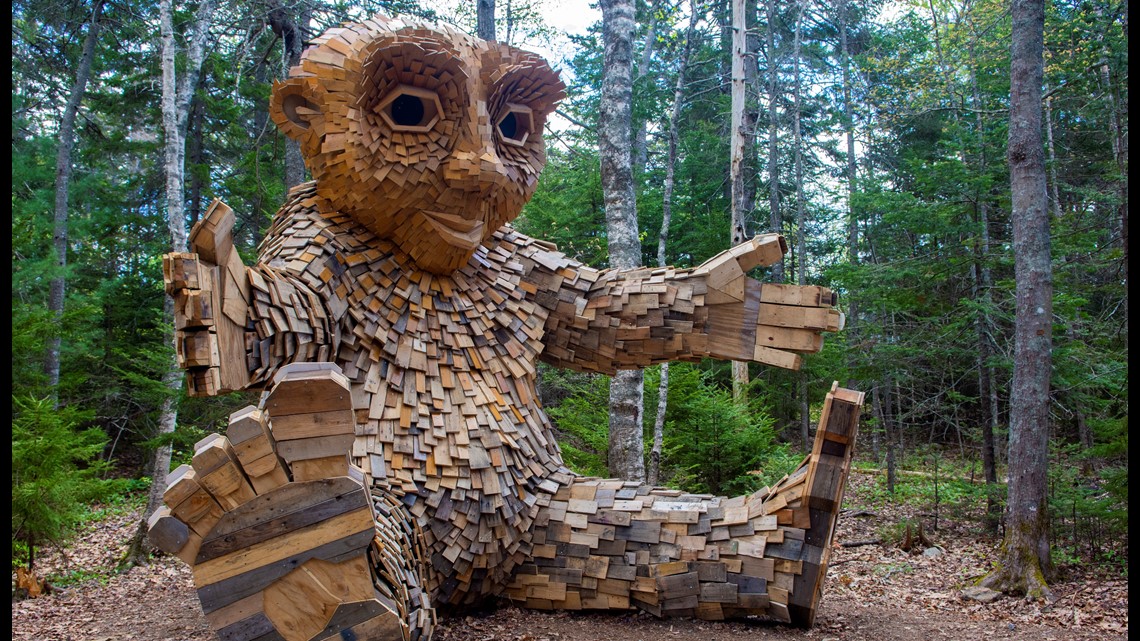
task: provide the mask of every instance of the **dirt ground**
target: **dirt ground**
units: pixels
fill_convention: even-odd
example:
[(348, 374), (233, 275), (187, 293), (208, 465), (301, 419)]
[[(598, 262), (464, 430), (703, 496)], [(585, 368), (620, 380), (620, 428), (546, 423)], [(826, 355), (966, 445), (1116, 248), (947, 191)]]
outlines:
[[(441, 619), (434, 641), (715, 641), (733, 639), (848, 641), (1122, 641), (1127, 638), (1128, 581), (1099, 579), (1070, 568), (1067, 577), (1051, 585), (1057, 599), (1051, 604), (1004, 596), (989, 604), (963, 599), (961, 591), (969, 579), (982, 575), (996, 541), (980, 540), (968, 527), (943, 520), (942, 527), (930, 536), (942, 554), (927, 556), (878, 545), (835, 547), (815, 627), (806, 631), (767, 621), (708, 622), (689, 619), (658, 619), (643, 613), (569, 613), (520, 610), (506, 602), (493, 610)], [(179, 560), (164, 556), (149, 565), (101, 580), (97, 578), (37, 599), (12, 602), (12, 638), (17, 641), (211, 641), (214, 637), (201, 614), (188, 569)], [(91, 525), (66, 552), (50, 551), (42, 558), (43, 569), (91, 570), (111, 567), (137, 521), (128, 514)], [(895, 508), (881, 508), (857, 517), (855, 508), (840, 516), (837, 543), (872, 539), (883, 522), (899, 517)], [(859, 485), (876, 481), (854, 474), (846, 503), (857, 508)]]

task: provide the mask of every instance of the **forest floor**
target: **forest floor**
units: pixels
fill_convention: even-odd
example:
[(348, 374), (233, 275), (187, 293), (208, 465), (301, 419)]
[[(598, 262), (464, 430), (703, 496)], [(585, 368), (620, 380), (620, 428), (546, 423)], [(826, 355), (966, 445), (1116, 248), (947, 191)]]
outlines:
[[(936, 532), (927, 509), (875, 500), (882, 478), (854, 472), (851, 477), (835, 541), (840, 544), (880, 538), (904, 518), (923, 518), (928, 536), (940, 553), (907, 553), (895, 546), (871, 545), (834, 548), (814, 629), (801, 630), (766, 621), (709, 622), (691, 619), (658, 619), (643, 613), (571, 613), (522, 610), (508, 604), (487, 611), (441, 620), (435, 641), (713, 641), (733, 639), (844, 641), (1114, 641), (1128, 638), (1128, 585), (1125, 577), (1095, 572), (1085, 563), (1062, 567), (1062, 577), (1051, 585), (1056, 600), (1050, 604), (1005, 595), (987, 604), (964, 598), (961, 590), (985, 572), (999, 540), (980, 536), (975, 520), (942, 514)], [(45, 550), (37, 564), (37, 575), (74, 577), (72, 583), (39, 598), (12, 602), (12, 638), (17, 641), (211, 641), (214, 637), (200, 611), (189, 571), (179, 560), (163, 555), (148, 565), (117, 574), (111, 571), (137, 524), (138, 512), (121, 510), (87, 525), (65, 550)]]

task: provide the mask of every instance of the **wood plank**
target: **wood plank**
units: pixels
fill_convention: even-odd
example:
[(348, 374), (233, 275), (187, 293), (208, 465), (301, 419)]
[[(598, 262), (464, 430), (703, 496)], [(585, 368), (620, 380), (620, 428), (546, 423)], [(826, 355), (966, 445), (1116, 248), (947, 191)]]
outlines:
[(219, 523), (207, 542), (286, 515), (298, 513), (335, 497), (339, 497), (353, 508), (361, 504), (353, 505), (352, 501), (361, 501), (350, 496), (364, 492), (361, 484), (348, 477), (339, 477), (290, 484), (271, 494), (258, 497), (237, 509), (226, 514), (225, 518)]
[(343, 539), (357, 533), (372, 530), (374, 526), (370, 509), (358, 509), (297, 530), (292, 531), (263, 542), (198, 563), (192, 570), (196, 586), (201, 587), (228, 579), (261, 567), (282, 561), (306, 550), (311, 550), (327, 543)]
[[(241, 550), (314, 525), (326, 520), (351, 512), (368, 509), (366, 493), (360, 487), (353, 493), (330, 497), (324, 501), (309, 505), (302, 509), (292, 511), (276, 518), (267, 519), (245, 528), (224, 532), (214, 532), (203, 544), (197, 559), (197, 563), (208, 561), (232, 552)], [(230, 524), (223, 520), (217, 529), (221, 531), (224, 525), (227, 531)]]

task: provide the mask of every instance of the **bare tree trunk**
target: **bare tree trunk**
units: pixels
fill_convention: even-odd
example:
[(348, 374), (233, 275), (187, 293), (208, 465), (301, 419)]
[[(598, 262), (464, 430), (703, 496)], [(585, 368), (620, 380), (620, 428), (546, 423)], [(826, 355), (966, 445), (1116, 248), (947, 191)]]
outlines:
[(897, 397), (897, 393), (892, 396), (892, 381), (888, 378), (880, 382), (883, 390), (882, 394), (883, 402), (883, 423), (887, 452), (887, 471), (888, 491), (893, 494), (895, 490), (897, 450), (901, 441), (901, 425), (894, 422), (895, 412), (893, 399)]
[(840, 33), (844, 127), (847, 151), (846, 166), (846, 173), (848, 192), (848, 249), (850, 262), (855, 265), (858, 261), (858, 223), (851, 200), (856, 189), (856, 161), (854, 141), (855, 133), (851, 89), (850, 56), (848, 44), (848, 26), (847, 1), (843, 0), (840, 5), (841, 19)]
[[(1104, 48), (1105, 62), (1101, 64), (1099, 69), (1104, 88), (1104, 94), (1108, 102), (1112, 128), (1111, 140), (1113, 155), (1120, 177), (1118, 181), (1118, 213), (1116, 224), (1123, 252), (1122, 262), (1125, 284), (1127, 284), (1128, 261), (1127, 234), (1127, 137), (1124, 133), (1120, 111), (1118, 104), (1122, 101), (1118, 98), (1116, 88), (1112, 81), (1111, 71), (1108, 62), (1109, 50)], [(1103, 34), (1099, 38), (1103, 42)]]
[[(603, 14), (604, 63), (599, 128), (599, 152), (601, 159), (601, 172), (606, 210), (610, 267), (618, 269), (630, 269), (641, 265), (641, 256), (631, 158), (632, 90), (632, 36), (634, 29), (634, 6), (630, 0), (603, 0), (600, 4)], [(643, 376), (641, 370), (622, 370), (613, 377), (610, 388), (609, 452), (608, 465), (610, 474), (626, 480), (645, 481), (644, 448), (642, 433), (643, 393)]]
[(878, 381), (872, 389), (872, 399), (873, 411), (878, 424), (872, 431), (872, 456), (877, 465), (881, 463), (881, 435), (885, 430), (885, 421), (886, 411), (884, 411), (882, 394), (880, 390), (883, 388), (882, 382)]
[[(173, 0), (163, 0), (160, 4), (160, 23), (162, 50), (162, 105), (164, 140), (164, 160), (168, 225), (172, 240), (171, 249), (175, 252), (187, 252), (188, 232), (185, 219), (184, 182), (185, 139), (191, 98), (198, 85), (201, 66), (205, 55), (205, 44), (214, 7), (212, 0), (200, 0), (194, 21), (189, 28), (184, 74), (176, 79), (175, 67), (176, 47), (173, 22)], [(146, 521), (160, 505), (167, 484), (171, 455), (171, 445), (164, 443), (156, 448), (151, 465), (152, 483), (145, 512), (123, 563), (130, 565), (144, 562), (150, 545), (146, 539)], [(164, 440), (175, 431), (177, 420), (176, 398), (180, 395), (184, 376), (171, 351), (169, 369), (163, 379), (169, 391), (160, 415), (158, 436)], [(164, 316), (173, 346), (173, 302), (168, 294), (164, 304)]]
[(59, 407), (58, 388), (60, 376), (60, 354), (62, 338), (59, 332), (65, 305), (68, 234), (69, 187), (72, 169), (71, 156), (75, 140), (74, 131), (79, 107), (84, 95), (92, 66), (100, 28), (99, 20), (103, 4), (102, 0), (95, 0), (83, 49), (73, 86), (60, 123), (59, 141), (56, 164), (55, 193), (53, 225), (53, 247), (55, 254), (57, 271), (50, 283), (48, 310), (54, 316), (53, 331), (49, 338), (43, 366), (54, 407)]
[[(850, 55), (848, 43), (848, 17), (847, 0), (841, 0), (839, 8), (840, 20), (839, 39), (842, 76), (843, 122), (846, 140), (847, 154), (846, 163), (848, 223), (848, 261), (853, 267), (859, 264), (858, 243), (858, 219), (852, 202), (856, 187), (856, 162), (854, 140), (854, 122), (852, 100), (850, 64)], [(858, 300), (853, 296), (849, 299), (845, 332), (849, 345), (857, 345), (859, 336), (858, 331)], [(854, 381), (850, 381), (848, 386), (855, 387)], [(849, 367), (854, 372), (854, 364)]]
[[(690, 20), (678, 70), (668, 132), (668, 150), (663, 191), (663, 211), (662, 222), (658, 237), (657, 262), (659, 266), (666, 266), (666, 249), (671, 218), (677, 149), (678, 127), (681, 114), (685, 76), (692, 47), (697, 19), (696, 2), (692, 0), (690, 4)], [(656, 485), (659, 481), (663, 442), (663, 429), (668, 406), (669, 372), (669, 362), (660, 365), (660, 376), (657, 409), (653, 430), (653, 438), (647, 478), (648, 485)]]
[[(780, 177), (778, 157), (778, 83), (779, 63), (775, 45), (776, 0), (766, 0), (767, 20), (768, 108), (768, 132), (769, 136), (768, 147), (769, 198), (770, 212), (770, 228), (773, 233), (782, 233), (783, 222), (780, 210)], [(773, 282), (780, 283), (784, 281), (784, 268), (781, 261), (771, 265), (770, 277)]]
[[(640, 60), (635, 72), (633, 82), (635, 86), (648, 72), (656, 42), (656, 30), (658, 22), (658, 14), (661, 0), (654, 0), (650, 8), (650, 19)], [(646, 120), (640, 117), (635, 124), (633, 147), (633, 167), (635, 172), (644, 172), (648, 161), (648, 155), (646, 131)]]
[[(757, 192), (759, 187), (760, 161), (758, 153), (758, 126), (761, 106), (759, 98), (760, 76), (760, 62), (762, 50), (762, 42), (758, 27), (745, 30), (745, 38), (743, 59), (744, 63), (744, 105), (741, 125), (744, 137), (743, 157), (741, 167), (743, 181), (740, 211), (746, 227), (753, 222), (752, 216), (756, 209)], [(749, 17), (758, 16), (757, 0), (745, 0), (744, 16)]]
[[(733, 32), (732, 39), (732, 89), (730, 165), (731, 189), (731, 241), (732, 246), (742, 243), (746, 238), (745, 217), (747, 213), (744, 206), (744, 182), (743, 167), (745, 140), (743, 121), (745, 105), (745, 67), (744, 55), (747, 24), (743, 0), (733, 0), (732, 9)], [(748, 363), (743, 361), (732, 361), (733, 396), (736, 401), (742, 403), (746, 400), (746, 389), (749, 382)]]
[(1047, 584), (1053, 571), (1050, 555), (1047, 486), (1052, 315), (1052, 284), (1048, 206), (1041, 127), (1042, 107), (1044, 0), (1014, 0), (1012, 7), (1011, 92), (1008, 159), (1010, 170), (1015, 263), (1016, 301), (1014, 375), (1011, 393), (1008, 497), (1006, 515), (1006, 536), (999, 553), (999, 566), (982, 580), (984, 585), (1039, 598), (1053, 599)]
[[(292, 5), (287, 7), (278, 0), (272, 0), (267, 15), (267, 21), (272, 31), (283, 40), (285, 61), (284, 77), (288, 77), (289, 70), (300, 63), (304, 45), (304, 30), (308, 28), (312, 10), (308, 3), (301, 3), (300, 12), (296, 20), (290, 12), (295, 9)], [(285, 186), (287, 190), (303, 182), (305, 169), (299, 141), (285, 137)]]
[[(801, 286), (806, 285), (806, 245), (803, 179), (803, 143), (801, 127), (801, 111), (800, 96), (802, 91), (800, 66), (802, 50), (802, 28), (808, 0), (799, 0), (795, 29), (793, 61), (794, 71), (793, 104), (793, 124), (796, 204), (796, 263), (797, 283)], [(810, 452), (810, 406), (807, 391), (807, 376), (805, 370), (798, 372), (799, 381), (801, 446), (805, 452)]]
[[(193, 167), (203, 162), (202, 115), (203, 107), (200, 101), (192, 99), (190, 110), (187, 144), (190, 162)], [(191, 228), (198, 220), (202, 212), (202, 205), (201, 207), (203, 183), (200, 172), (191, 170), (189, 190), (189, 202), (188, 221)]]
[[(972, 268), (974, 275), (974, 287), (973, 298), (981, 303), (975, 318), (975, 328), (978, 344), (976, 360), (979, 383), (979, 397), (981, 404), (989, 409), (982, 421), (982, 448), (983, 470), (988, 486), (986, 527), (996, 534), (1000, 518), (1000, 507), (994, 493), (997, 481), (994, 440), (999, 418), (993, 368), (990, 362), (994, 349), (992, 343), (993, 323), (988, 311), (993, 307), (993, 291), (991, 271), (986, 262), (991, 250), (989, 232), (989, 193), (980, 193), (977, 202), (979, 240), (975, 245), (975, 258)], [(974, 67), (974, 54), (972, 44), (970, 50), (970, 80), (978, 142), (978, 172), (984, 175), (988, 168), (981, 99)]]
[(1047, 135), (1048, 162), (1053, 215), (1056, 220), (1062, 219), (1062, 212), (1057, 172), (1052, 121), (1052, 111), (1051, 107), (1052, 97), (1050, 94), (1045, 100), (1045, 124)]
[(496, 40), (495, 24), (495, 0), (477, 0), (477, 36), (481, 39), (488, 41), (492, 41)]

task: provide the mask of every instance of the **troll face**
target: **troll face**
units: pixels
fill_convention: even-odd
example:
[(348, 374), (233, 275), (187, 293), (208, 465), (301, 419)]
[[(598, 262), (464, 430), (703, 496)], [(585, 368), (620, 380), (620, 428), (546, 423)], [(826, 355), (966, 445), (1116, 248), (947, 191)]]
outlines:
[(453, 30), (436, 29), (380, 17), (324, 33), (306, 52), (287, 80), (274, 85), (270, 115), (285, 134), (298, 141), (324, 207), (347, 214), (381, 238), (389, 239), (406, 252), (420, 269), (445, 275), (465, 265), (478, 246), (500, 226), (514, 219), (533, 194), (546, 157), (541, 133), (546, 119), (565, 90), (557, 74), (538, 56), (506, 45), (478, 40)]

